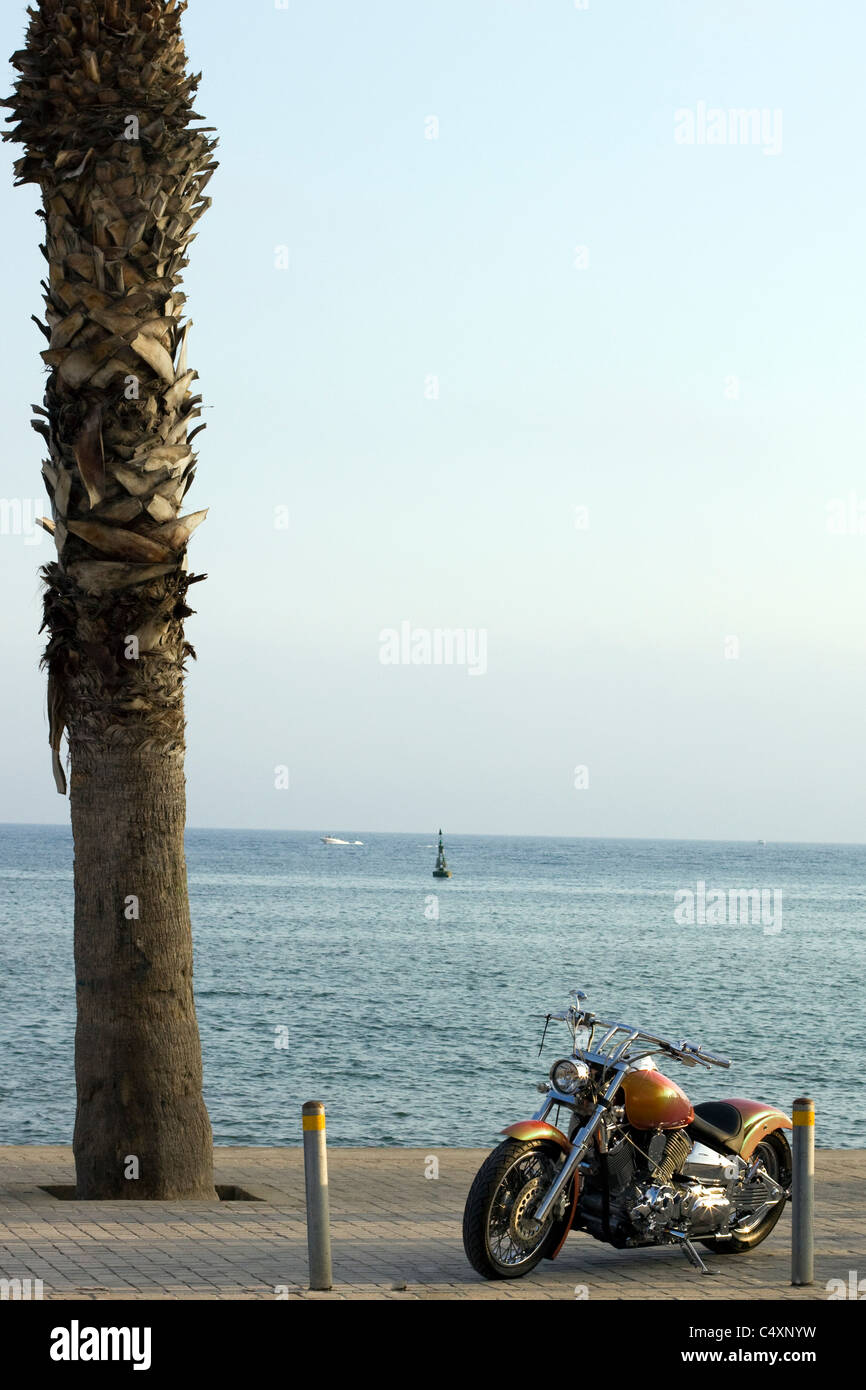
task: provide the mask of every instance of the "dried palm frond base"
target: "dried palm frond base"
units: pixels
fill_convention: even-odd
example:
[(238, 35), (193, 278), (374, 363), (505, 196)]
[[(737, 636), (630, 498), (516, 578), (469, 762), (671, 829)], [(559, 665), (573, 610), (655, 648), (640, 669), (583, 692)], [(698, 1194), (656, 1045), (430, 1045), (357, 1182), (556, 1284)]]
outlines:
[[(165, 596), (173, 584), (177, 603), (185, 590), (183, 567), (186, 544), (205, 512), (181, 516), (182, 501), (194, 478), (196, 458), (189, 426), (200, 414), (201, 396), (191, 394), (195, 373), (187, 364), (188, 323), (184, 323), (180, 275), (196, 221), (209, 202), (203, 191), (215, 167), (214, 142), (191, 109), (198, 78), (188, 75), (179, 21), (185, 5), (163, 0), (45, 0), (31, 15), (26, 48), (12, 58), (21, 75), (9, 102), (16, 126), (3, 137), (23, 143), (27, 151), (15, 166), (19, 182), (37, 183), (42, 191), (48, 280), (44, 282), (48, 377), (44, 407), (35, 407), (34, 426), (48, 444), (43, 474), (50, 499), (58, 565), (47, 572), (50, 585), (63, 578), (65, 608), (72, 601), (69, 580), (90, 612), (96, 595), (110, 614), (120, 592), (135, 596), (122, 605), (130, 635), (145, 629), (145, 650), (181, 650), (153, 629), (159, 614), (173, 611)], [(70, 625), (52, 626), (56, 602), (46, 604), (49, 672), (56, 687), (80, 660), (84, 649), (62, 653)], [(57, 711), (75, 728), (78, 684), (53, 703), (52, 749), (58, 746)], [(80, 713), (92, 727), (96, 703), (89, 697)], [(151, 717), (142, 715), (142, 738), (150, 738)], [(133, 688), (141, 684), (128, 663), (124, 672)]]

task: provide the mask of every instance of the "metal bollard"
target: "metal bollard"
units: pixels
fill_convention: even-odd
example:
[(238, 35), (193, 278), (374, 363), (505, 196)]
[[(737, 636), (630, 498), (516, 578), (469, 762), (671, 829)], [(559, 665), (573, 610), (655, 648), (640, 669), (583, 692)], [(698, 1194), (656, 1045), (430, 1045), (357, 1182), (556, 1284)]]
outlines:
[(332, 1286), (332, 1267), (331, 1258), (325, 1116), (324, 1105), (318, 1101), (307, 1101), (302, 1108), (309, 1270), (309, 1287), (313, 1290), (329, 1290)]
[(798, 1097), (793, 1104), (792, 1235), (792, 1286), (811, 1285), (814, 1275), (813, 1258), (814, 1254), (813, 1219), (814, 1197), (814, 1101), (807, 1097)]

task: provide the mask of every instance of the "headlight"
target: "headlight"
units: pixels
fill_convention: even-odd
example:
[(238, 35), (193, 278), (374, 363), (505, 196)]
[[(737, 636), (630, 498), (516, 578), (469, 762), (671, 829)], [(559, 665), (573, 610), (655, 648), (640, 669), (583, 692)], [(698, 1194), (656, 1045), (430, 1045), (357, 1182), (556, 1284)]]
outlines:
[(563, 1059), (555, 1063), (551, 1069), (550, 1076), (554, 1088), (561, 1093), (568, 1094), (575, 1094), (589, 1078), (589, 1067), (585, 1062), (568, 1059)]

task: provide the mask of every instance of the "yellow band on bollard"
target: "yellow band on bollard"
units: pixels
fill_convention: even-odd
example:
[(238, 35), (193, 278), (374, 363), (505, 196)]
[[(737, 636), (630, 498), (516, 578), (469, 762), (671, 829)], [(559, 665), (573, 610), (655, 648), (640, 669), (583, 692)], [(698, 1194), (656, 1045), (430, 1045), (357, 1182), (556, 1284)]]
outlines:
[(798, 1127), (801, 1126), (814, 1126), (815, 1122), (815, 1114), (813, 1110), (794, 1110), (792, 1117), (793, 1125)]
[(315, 1114), (313, 1115), (304, 1115), (302, 1119), (303, 1132), (312, 1131), (325, 1130), (325, 1114)]

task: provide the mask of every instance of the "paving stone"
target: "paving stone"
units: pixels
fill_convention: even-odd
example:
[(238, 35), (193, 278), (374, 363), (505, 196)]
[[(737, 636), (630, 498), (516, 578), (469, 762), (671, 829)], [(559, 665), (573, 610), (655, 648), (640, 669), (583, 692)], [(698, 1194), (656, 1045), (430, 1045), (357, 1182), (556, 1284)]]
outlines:
[[(790, 1212), (786, 1212), (772, 1236), (751, 1255), (735, 1258), (705, 1254), (716, 1277), (702, 1278), (673, 1247), (619, 1252), (584, 1235), (571, 1236), (557, 1262), (544, 1263), (523, 1280), (485, 1282), (467, 1265), (461, 1241), (462, 1208), (473, 1177), (486, 1150), (334, 1147), (328, 1151), (335, 1288), (327, 1293), (308, 1290), (302, 1149), (227, 1148), (215, 1150), (215, 1181), (265, 1195), (267, 1201), (222, 1203), (68, 1202), (40, 1191), (42, 1185), (74, 1182), (72, 1150), (65, 1146), (0, 1147), (0, 1277), (42, 1278), (46, 1298), (99, 1300), (208, 1299), (277, 1300), (276, 1287), (287, 1289), (287, 1301), (575, 1300), (575, 1286), (587, 1286), (590, 1299), (618, 1300), (826, 1299), (829, 1278), (866, 1277), (866, 1223), (861, 1212), (866, 1150), (817, 1150), (816, 1158), (815, 1284), (804, 1290), (790, 1286)], [(429, 1156), (439, 1158), (439, 1179), (423, 1177)]]

